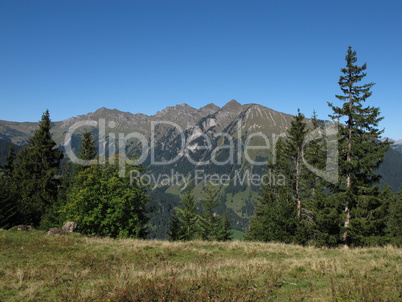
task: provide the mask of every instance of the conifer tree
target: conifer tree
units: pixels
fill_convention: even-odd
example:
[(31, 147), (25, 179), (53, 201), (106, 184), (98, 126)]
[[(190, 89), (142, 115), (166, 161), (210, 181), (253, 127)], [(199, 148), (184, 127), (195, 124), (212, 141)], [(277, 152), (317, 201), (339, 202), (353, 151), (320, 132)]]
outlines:
[(309, 208), (313, 214), (313, 225), (309, 236), (314, 244), (318, 246), (337, 247), (341, 242), (341, 227), (343, 219), (342, 215), (343, 211), (342, 202), (333, 194), (329, 194), (325, 192), (325, 187), (315, 190), (314, 196), (309, 203)]
[(288, 173), (292, 187), (292, 189), (297, 209), (297, 217), (301, 218), (302, 210), (303, 183), (303, 179), (305, 175), (305, 169), (303, 163), (303, 148), (306, 135), (308, 131), (307, 125), (305, 121), (305, 116), (298, 109), (298, 113), (291, 122), (291, 126), (287, 134), (287, 138), (285, 142), (285, 147), (284, 149), (286, 158), (290, 163), (290, 170)]
[(217, 240), (218, 233), (221, 220), (219, 215), (215, 212), (219, 202), (216, 196), (216, 190), (214, 190), (210, 187), (206, 187), (205, 197), (202, 203), (203, 208), (203, 212), (200, 216), (200, 220), (199, 222), (200, 230), (199, 230), (202, 240)]
[[(295, 232), (298, 226), (297, 209), (292, 192), (292, 184), (289, 180), (290, 164), (285, 155), (286, 146), (282, 139), (279, 139), (276, 145), (276, 150), (273, 151), (267, 164), (266, 175), (272, 174), (276, 176), (282, 176), (284, 181), (280, 183), (268, 183), (261, 185), (259, 198), (257, 199), (258, 203), (255, 209), (253, 218), (250, 221), (250, 226), (245, 237), (246, 240), (269, 241), (274, 241), (292, 243), (294, 239)], [(273, 152), (277, 152), (275, 156)]]
[[(269, 162), (267, 173), (272, 173), (275, 175), (281, 175), (285, 179), (285, 183), (278, 186), (269, 184), (261, 187), (261, 196), (255, 214), (257, 220), (252, 221), (250, 225), (250, 236), (255, 239), (267, 241), (277, 241), (299, 243), (303, 244), (313, 239), (314, 213), (311, 209), (311, 198), (313, 190), (318, 188), (314, 188), (316, 179), (311, 174), (304, 163), (304, 158), (309, 153), (312, 158), (314, 152), (318, 152), (320, 147), (317, 143), (305, 146), (305, 139), (310, 130), (306, 122), (303, 114), (298, 110), (297, 114), (293, 119), (284, 139), (279, 140), (277, 144), (276, 157), (276, 162)], [(256, 230), (259, 236), (252, 235)], [(315, 119), (316, 126), (318, 127), (318, 123)], [(259, 232), (257, 228), (262, 228)], [(315, 156), (314, 160), (319, 159)]]
[(228, 241), (232, 240), (233, 236), (233, 233), (231, 229), (229, 218), (227, 211), (225, 211), (221, 218), (217, 234), (216, 240), (221, 241)]
[(9, 151), (6, 159), (6, 163), (2, 168), (2, 169), (5, 174), (5, 176), (9, 178), (13, 176), (13, 174), (15, 166), (16, 155), (12, 144), (10, 144)]
[(402, 193), (402, 189), (397, 193), (395, 195), (392, 199), (389, 208), (389, 212), (387, 224), (387, 234), (389, 237), (391, 243), (397, 246), (402, 246)]
[(10, 220), (11, 216), (11, 211), (13, 210), (11, 207), (11, 201), (9, 198), (9, 191), (8, 193), (6, 182), (5, 184), (4, 174), (0, 173), (0, 210), (1, 208), (0, 215), (0, 227), (3, 228), (7, 228), (9, 220)]
[(227, 212), (223, 215), (219, 215), (217, 212), (219, 201), (215, 190), (208, 186), (206, 187), (205, 196), (201, 203), (203, 211), (199, 217), (199, 231), (200, 235), (203, 240), (214, 241), (224, 241), (231, 240), (232, 235), (230, 228), (230, 224)]
[(0, 227), (7, 228), (20, 224), (20, 217), (17, 204), (18, 197), (16, 185), (13, 173), (14, 172), (15, 160), (16, 156), (13, 148), (11, 144), (9, 150), (5, 164), (0, 170)]
[[(314, 189), (311, 182), (314, 177), (304, 164), (305, 154), (319, 151), (319, 145), (313, 144), (305, 145), (306, 137), (311, 130), (306, 123), (305, 116), (298, 110), (297, 115), (293, 118), (284, 143), (284, 160), (287, 161), (287, 169), (282, 171), (286, 175), (289, 188), (289, 193), (293, 201), (296, 208), (296, 224), (293, 237), (293, 242), (303, 244), (313, 239), (312, 235), (314, 215), (311, 209), (311, 196)], [(315, 146), (318, 150), (310, 151), (308, 150)], [(318, 123), (315, 119), (314, 123)]]
[(59, 170), (60, 161), (63, 157), (63, 153), (56, 148), (56, 144), (52, 138), (50, 133), (51, 127), (50, 115), (48, 109), (42, 116), (38, 128), (28, 142), (28, 144), (17, 154), (17, 164), (15, 168), (15, 177), (18, 187), (18, 191), (20, 195), (18, 204), (22, 217), (23, 223), (38, 226), (43, 216), (49, 208), (50, 205), (54, 203), (57, 197), (58, 186), (59, 182), (56, 176)]
[(55, 227), (61, 227), (66, 221), (65, 213), (63, 210), (67, 202), (68, 198), (68, 194), (70, 190), (73, 183), (74, 177), (74, 171), (72, 163), (68, 160), (61, 163), (61, 174), (59, 180), (58, 194), (56, 201), (49, 208), (49, 209), (42, 218), (40, 227), (43, 229), (49, 229)]
[[(80, 147), (78, 157), (80, 160), (84, 160), (87, 161), (95, 159), (97, 155), (97, 150), (96, 145), (93, 139), (93, 137), (90, 131), (86, 131), (82, 133), (83, 139), (82, 137), (82, 142)], [(75, 173), (77, 173), (88, 167), (88, 165), (86, 166), (78, 164), (76, 164), (75, 166), (74, 164), (74, 169)]]
[[(337, 247), (340, 243), (340, 226), (342, 222), (342, 209), (341, 204), (336, 198), (332, 198), (327, 189), (330, 184), (324, 179), (311, 171), (307, 171), (303, 177), (304, 189), (303, 200), (305, 207), (306, 214), (305, 219), (301, 221), (304, 227), (301, 236), (317, 246)], [(307, 136), (311, 135), (315, 132), (314, 138), (307, 143), (304, 147), (304, 158), (310, 165), (319, 170), (326, 170), (327, 142), (327, 138), (320, 123), (316, 113), (314, 110), (311, 120), (312, 126)]]
[(285, 181), (281, 184), (266, 184), (261, 186), (258, 202), (246, 239), (268, 241), (277, 241), (304, 244), (309, 242), (319, 245), (336, 245), (339, 230), (333, 226), (339, 222), (339, 207), (333, 207), (324, 191), (326, 186), (325, 182), (306, 167), (305, 161), (321, 171), (325, 166), (326, 153), (325, 139), (321, 138), (311, 140), (306, 138), (310, 132), (320, 132), (320, 126), (315, 113), (312, 120), (312, 129), (307, 125), (304, 115), (299, 111), (293, 119), (285, 137), (277, 142), (276, 156), (271, 155), (271, 159), (268, 164), (266, 173), (272, 173), (277, 176), (281, 175)]
[(191, 190), (187, 190), (182, 196), (182, 203), (181, 207), (174, 208), (177, 216), (172, 217), (177, 218), (178, 222), (177, 223), (178, 227), (177, 228), (176, 233), (171, 235), (171, 238), (177, 238), (180, 240), (186, 240), (184, 241), (196, 239), (198, 231), (198, 222), (199, 216), (197, 212), (197, 208), (195, 202), (194, 196)]
[(228, 214), (220, 215), (216, 213), (216, 210), (219, 202), (216, 196), (216, 191), (207, 186), (205, 199), (201, 203), (204, 211), (200, 214), (196, 206), (193, 194), (191, 190), (186, 191), (182, 196), (182, 206), (175, 208), (170, 220), (170, 225), (168, 235), (170, 240), (174, 241), (179, 240), (191, 240), (199, 238), (203, 240), (214, 241), (212, 240), (223, 241), (231, 240), (232, 236)]
[(171, 216), (170, 221), (168, 235), (169, 240), (172, 241), (176, 241), (180, 240), (181, 235), (180, 232), (180, 222), (178, 218), (178, 214), (176, 210), (174, 210)]
[[(345, 209), (343, 240), (346, 248), (355, 242), (353, 242), (366, 233), (364, 219), (368, 218), (370, 212), (379, 206), (379, 190), (378, 183), (380, 176), (376, 174), (376, 170), (383, 160), (385, 153), (389, 146), (388, 142), (380, 142), (382, 131), (378, 129), (378, 125), (382, 118), (378, 107), (364, 106), (364, 102), (372, 95), (371, 89), (374, 83), (358, 85), (365, 77), (366, 64), (359, 66), (355, 64), (357, 61), (356, 52), (349, 46), (346, 57), (346, 67), (341, 69), (342, 74), (338, 82), (343, 94), (335, 96), (344, 104), (338, 107), (329, 102), (334, 114), (329, 116), (340, 122), (339, 129), (339, 172), (340, 182), (332, 187), (332, 191), (337, 194), (338, 198), (343, 201)], [(369, 211), (361, 212), (363, 205)]]
[(95, 158), (97, 154), (97, 149), (91, 133), (92, 132), (86, 131), (82, 134), (83, 138), (82, 143), (80, 149), (79, 158), (85, 160), (91, 160)]
[[(319, 132), (321, 135), (317, 138), (315, 138), (307, 143), (303, 149), (303, 153), (305, 161), (314, 167), (320, 170), (325, 169), (326, 151), (326, 146), (321, 127), (319, 123), (318, 117), (316, 112), (314, 110), (311, 120), (312, 127), (307, 134), (308, 135), (315, 132)], [(310, 171), (303, 176), (307, 193), (302, 197), (306, 199), (311, 199), (315, 197), (317, 193), (321, 191), (324, 184), (322, 178), (315, 174)]]

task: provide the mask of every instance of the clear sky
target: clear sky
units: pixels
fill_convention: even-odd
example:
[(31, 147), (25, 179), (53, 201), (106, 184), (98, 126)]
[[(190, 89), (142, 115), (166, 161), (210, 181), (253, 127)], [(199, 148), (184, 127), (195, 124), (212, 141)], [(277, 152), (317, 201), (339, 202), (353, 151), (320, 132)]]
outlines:
[(57, 121), (94, 111), (101, 107), (113, 108), (134, 113), (140, 112), (151, 115), (166, 107), (182, 103), (198, 108), (212, 102), (220, 106), (235, 98), (240, 104), (257, 103), (285, 113), (295, 114), (298, 107), (308, 118), (315, 109), (319, 118), (327, 119), (330, 112), (327, 101), (340, 105), (334, 95), (340, 93), (338, 81), (348, 45), (356, 49), (360, 64), (367, 62), (367, 81), (376, 83), (367, 104), (380, 107), (384, 120), (380, 126), (385, 129), (385, 136), (397, 139), (402, 137), (402, 1), (343, 1), (320, 1), (188, 0), (25, 0), (0, 0), (0, 119), (16, 121), (38, 121), (45, 110), (49, 109), (52, 120)]

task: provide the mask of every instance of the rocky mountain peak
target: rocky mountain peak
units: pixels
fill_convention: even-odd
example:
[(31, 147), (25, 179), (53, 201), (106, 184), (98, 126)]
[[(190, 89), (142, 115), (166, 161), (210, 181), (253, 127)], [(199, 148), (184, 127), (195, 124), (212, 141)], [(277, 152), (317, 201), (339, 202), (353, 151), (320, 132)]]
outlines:
[(226, 104), (222, 107), (222, 110), (234, 112), (238, 112), (242, 110), (242, 105), (235, 100), (233, 98), (231, 101)]
[(221, 109), (221, 108), (213, 103), (211, 103), (205, 106), (200, 108), (199, 110), (202, 114), (206, 116), (212, 114)]
[(220, 107), (213, 103), (210, 103), (200, 108), (200, 110), (205, 109), (215, 110), (216, 111), (220, 109)]
[(99, 113), (104, 112), (109, 110), (111, 110), (105, 107), (102, 107), (98, 109), (94, 112), (97, 113)]
[(194, 108), (185, 103), (181, 104), (180, 104), (173, 106), (169, 106), (162, 110), (163, 111), (159, 111), (153, 116), (158, 117), (162, 117), (174, 114), (174, 115), (179, 114), (186, 114), (190, 113), (190, 114), (195, 112), (198, 111)]

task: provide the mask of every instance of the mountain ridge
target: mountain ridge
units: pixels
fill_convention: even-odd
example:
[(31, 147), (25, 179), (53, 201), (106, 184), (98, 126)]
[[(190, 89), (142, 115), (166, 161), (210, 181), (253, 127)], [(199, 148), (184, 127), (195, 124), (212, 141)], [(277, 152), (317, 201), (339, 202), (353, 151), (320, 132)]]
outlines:
[[(220, 214), (227, 210), (232, 225), (236, 230), (244, 231), (254, 208), (259, 187), (243, 180), (246, 175), (259, 178), (264, 172), (264, 166), (258, 164), (267, 160), (270, 148), (260, 149), (254, 147), (274, 144), (275, 137), (286, 132), (294, 115), (277, 111), (259, 104), (251, 103), (243, 105), (232, 99), (222, 107), (211, 103), (197, 109), (183, 103), (168, 107), (151, 115), (127, 112), (102, 107), (93, 112), (73, 117), (57, 122), (52, 122), (52, 136), (60, 148), (64, 148), (67, 135), (71, 135), (67, 142), (72, 144), (72, 149), (76, 150), (80, 145), (83, 131), (91, 131), (96, 142), (103, 141), (106, 153), (121, 149), (116, 140), (123, 138), (124, 150), (128, 157), (136, 156), (146, 168), (148, 177), (157, 179), (160, 175), (164, 181), (157, 182), (151, 191), (152, 199), (151, 206), (156, 209), (151, 218), (152, 222), (160, 228), (152, 231), (153, 238), (165, 238), (171, 212), (178, 204), (179, 196), (183, 189), (192, 187), (198, 199), (203, 197), (204, 191), (203, 177), (210, 177), (214, 175), (226, 175), (232, 181), (228, 186), (222, 185), (217, 188), (217, 193), (221, 203), (219, 210)], [(20, 123), (16, 122), (0, 121), (0, 139), (23, 146), (37, 128), (39, 123), (31, 122)], [(382, 184), (390, 184), (396, 191), (402, 181), (402, 154), (390, 149), (379, 171), (383, 178)], [(175, 174), (185, 176), (188, 183), (174, 181)], [(311, 119), (305, 118), (306, 123), (311, 126)], [(238, 176), (238, 184), (232, 183)]]

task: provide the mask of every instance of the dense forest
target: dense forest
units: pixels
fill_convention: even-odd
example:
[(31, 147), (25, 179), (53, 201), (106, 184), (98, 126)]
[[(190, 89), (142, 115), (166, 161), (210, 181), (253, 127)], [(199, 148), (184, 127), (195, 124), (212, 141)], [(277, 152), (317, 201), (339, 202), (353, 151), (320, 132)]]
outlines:
[[(378, 170), (390, 145), (388, 141), (381, 139), (382, 130), (378, 126), (382, 119), (379, 107), (365, 106), (364, 102), (371, 96), (373, 83), (360, 84), (365, 77), (366, 64), (358, 66), (356, 52), (349, 47), (346, 57), (346, 66), (342, 68), (339, 83), (341, 94), (336, 96), (339, 104), (328, 103), (332, 111), (331, 133), (327, 131), (328, 124), (323, 124), (314, 113), (309, 125), (300, 110), (293, 118), (285, 136), (277, 141), (276, 148), (266, 155), (269, 159), (264, 171), (268, 175), (283, 175), (284, 183), (265, 183), (258, 187), (258, 200), (245, 200), (246, 212), (250, 219), (245, 239), (256, 241), (269, 241), (333, 247), (343, 245), (347, 247), (383, 245), (387, 244), (402, 245), (402, 192), (392, 192), (389, 186), (383, 184)], [(30, 225), (45, 230), (62, 224), (67, 221), (77, 222), (78, 232), (90, 236), (106, 236), (116, 238), (147, 238), (148, 234), (157, 232), (161, 220), (169, 222), (169, 240), (194, 240), (224, 241), (233, 239), (230, 223), (230, 212), (221, 204), (216, 190), (208, 186), (204, 188), (202, 196), (195, 196), (191, 186), (181, 193), (180, 197), (156, 190), (153, 196), (162, 200), (150, 200), (149, 186), (136, 182), (131, 182), (128, 173), (122, 176), (118, 158), (108, 158), (107, 163), (100, 163), (94, 138), (89, 131), (83, 132), (78, 157), (86, 162), (85, 166), (71, 163), (52, 138), (50, 114), (47, 110), (43, 115), (38, 128), (25, 146), (20, 151), (12, 144), (7, 144), (8, 155), (0, 170), (0, 228), (10, 228), (19, 224)], [(146, 167), (139, 165), (130, 166), (130, 172), (144, 173)], [(169, 199), (168, 208), (164, 208), (163, 198)], [(336, 151), (336, 157), (328, 156), (329, 150)], [(229, 193), (234, 189), (231, 183), (225, 190)], [(228, 172), (232, 167), (223, 166)], [(313, 136), (319, 132), (319, 139)], [(153, 212), (159, 215), (149, 216)]]

